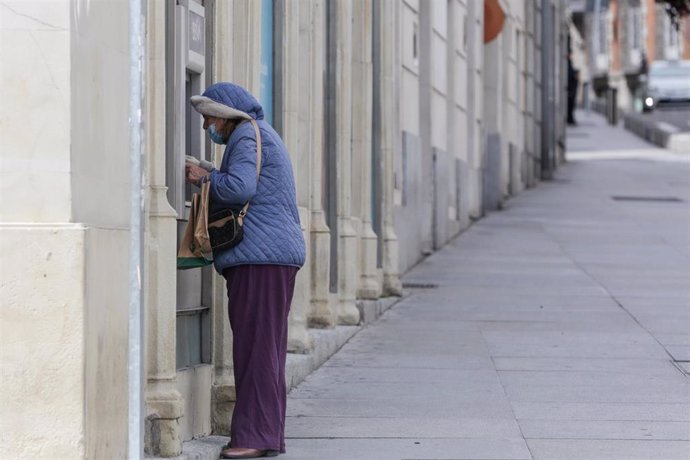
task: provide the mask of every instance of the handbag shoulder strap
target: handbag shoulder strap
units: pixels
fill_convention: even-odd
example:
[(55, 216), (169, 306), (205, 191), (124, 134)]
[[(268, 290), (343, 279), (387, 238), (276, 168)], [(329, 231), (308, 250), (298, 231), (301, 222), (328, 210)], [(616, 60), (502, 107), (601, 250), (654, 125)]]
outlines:
[[(259, 180), (261, 168), (262, 158), (262, 145), (260, 131), (258, 124), (255, 119), (251, 119), (250, 122), (254, 128), (256, 138), (257, 150), (257, 185)], [(240, 212), (238, 216), (243, 218), (246, 214), (249, 206), (249, 200), (244, 206)]]

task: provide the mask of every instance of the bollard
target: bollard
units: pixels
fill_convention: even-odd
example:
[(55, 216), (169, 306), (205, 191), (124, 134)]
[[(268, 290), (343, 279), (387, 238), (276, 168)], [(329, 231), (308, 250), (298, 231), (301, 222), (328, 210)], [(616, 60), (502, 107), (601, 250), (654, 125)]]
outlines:
[(605, 92), (604, 101), (605, 107), (604, 114), (608, 123), (612, 122), (611, 121), (611, 93), (610, 88), (606, 88)]
[(602, 113), (605, 117), (607, 122), (610, 122), (610, 101), (609, 92), (608, 88), (606, 88), (604, 93), (603, 102), (603, 111)]
[(590, 84), (588, 81), (584, 82), (583, 83), (582, 92), (583, 102), (583, 106), (587, 114), (591, 113), (590, 112), (590, 93), (589, 95), (590, 88)]
[(608, 87), (606, 93), (606, 114), (607, 120), (612, 126), (617, 124), (617, 88)]

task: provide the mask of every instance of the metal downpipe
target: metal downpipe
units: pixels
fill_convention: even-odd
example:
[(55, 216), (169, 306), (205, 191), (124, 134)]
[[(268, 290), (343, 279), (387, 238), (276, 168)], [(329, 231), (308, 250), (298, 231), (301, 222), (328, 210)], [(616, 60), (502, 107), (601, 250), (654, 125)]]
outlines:
[(129, 157), (130, 171), (130, 238), (129, 283), (128, 348), (128, 442), (127, 459), (136, 460), (143, 458), (143, 347), (142, 343), (143, 321), (143, 291), (142, 287), (143, 275), (143, 228), (144, 200), (143, 185), (144, 181), (142, 127), (143, 46), (144, 42), (142, 26), (144, 19), (141, 0), (129, 0), (129, 43), (130, 77), (129, 131), (130, 139)]

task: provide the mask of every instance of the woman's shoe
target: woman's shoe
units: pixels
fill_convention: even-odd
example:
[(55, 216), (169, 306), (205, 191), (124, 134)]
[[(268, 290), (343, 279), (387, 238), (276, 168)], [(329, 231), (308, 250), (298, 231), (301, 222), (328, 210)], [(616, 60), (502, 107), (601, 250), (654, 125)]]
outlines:
[(279, 452), (275, 450), (266, 450), (247, 448), (230, 447), (226, 447), (221, 451), (220, 457), (224, 459), (245, 459), (267, 457), (273, 457), (278, 456)]

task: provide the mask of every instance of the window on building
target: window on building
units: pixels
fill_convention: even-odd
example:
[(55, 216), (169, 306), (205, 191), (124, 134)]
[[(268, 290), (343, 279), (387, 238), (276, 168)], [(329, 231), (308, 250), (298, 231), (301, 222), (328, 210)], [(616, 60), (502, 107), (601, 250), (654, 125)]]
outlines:
[(608, 54), (609, 48), (609, 42), (611, 38), (612, 28), (608, 16), (607, 12), (601, 11), (599, 18), (599, 54)]
[(665, 29), (668, 31), (667, 38), (667, 46), (674, 48), (679, 46), (679, 41), (678, 32), (669, 19), (668, 22), (668, 27)]
[(642, 33), (643, 35), (642, 12), (640, 7), (630, 9), (629, 31), (630, 37), (629, 41), (632, 49), (638, 49), (642, 48)]

